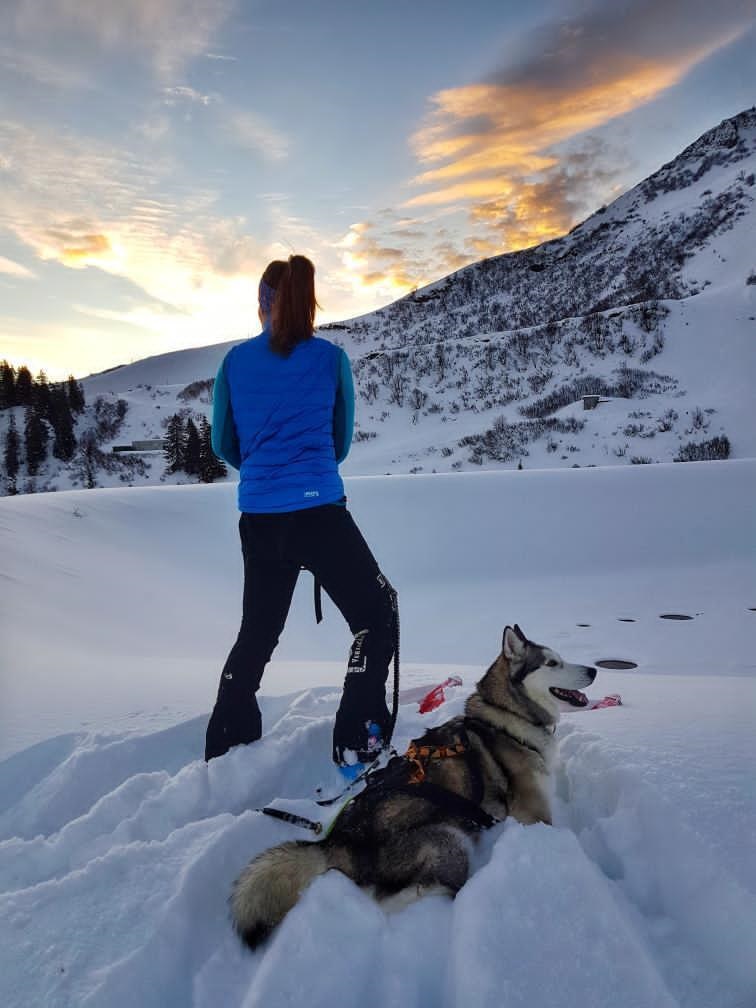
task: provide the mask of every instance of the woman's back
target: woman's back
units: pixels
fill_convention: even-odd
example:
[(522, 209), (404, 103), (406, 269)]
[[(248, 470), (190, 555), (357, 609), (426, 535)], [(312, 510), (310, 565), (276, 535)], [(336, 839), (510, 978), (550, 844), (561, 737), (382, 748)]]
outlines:
[(342, 351), (328, 340), (312, 337), (296, 345), (286, 357), (270, 349), (270, 332), (266, 329), (260, 335), (237, 346), (226, 357), (225, 372), (241, 454), (239, 510), (251, 513), (291, 511), (341, 501), (344, 496), (344, 487), (338, 472), (334, 442), (333, 416), (340, 373)]

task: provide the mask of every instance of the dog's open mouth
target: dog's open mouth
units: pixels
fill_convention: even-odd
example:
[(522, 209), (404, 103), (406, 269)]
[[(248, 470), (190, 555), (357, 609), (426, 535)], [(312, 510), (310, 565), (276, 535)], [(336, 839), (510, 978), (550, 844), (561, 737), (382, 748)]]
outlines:
[(574, 707), (585, 707), (588, 703), (588, 699), (585, 694), (578, 690), (572, 690), (555, 687), (550, 687), (550, 691), (556, 698), (565, 702)]

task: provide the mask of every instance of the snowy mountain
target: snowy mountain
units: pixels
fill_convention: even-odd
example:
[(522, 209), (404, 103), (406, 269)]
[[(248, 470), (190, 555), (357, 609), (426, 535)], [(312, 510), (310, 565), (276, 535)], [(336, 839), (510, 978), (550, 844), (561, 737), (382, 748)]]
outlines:
[[(366, 316), (321, 327), (320, 332), (344, 346), (352, 359), (358, 397), (355, 440), (344, 474), (440, 472), (504, 467), (547, 468), (755, 456), (756, 303), (756, 107), (722, 122), (645, 180), (556, 241), (478, 262)], [(114, 438), (101, 439), (101, 449), (162, 437), (171, 414), (197, 417), (211, 412), (211, 379), (230, 343), (157, 356), (87, 378), (83, 384), (89, 407), (76, 426), (78, 435), (92, 425), (95, 400), (126, 403), (124, 419)], [(165, 475), (165, 462), (154, 454), (122, 456), (97, 472), (98, 486), (189, 480), (181, 474)], [(19, 489), (60, 489), (82, 484), (82, 462), (63, 465), (52, 459), (32, 482), (19, 477)], [(602, 398), (596, 410), (585, 411), (581, 397), (592, 393)], [(8, 420), (9, 410), (0, 415), (0, 436)]]

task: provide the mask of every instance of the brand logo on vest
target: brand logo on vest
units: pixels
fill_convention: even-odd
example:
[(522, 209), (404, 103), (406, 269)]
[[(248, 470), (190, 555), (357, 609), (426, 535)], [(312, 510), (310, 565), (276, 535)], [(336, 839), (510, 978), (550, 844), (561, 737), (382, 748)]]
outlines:
[(315, 490), (308, 490), (304, 492), (304, 498), (314, 498), (319, 497), (319, 491)]

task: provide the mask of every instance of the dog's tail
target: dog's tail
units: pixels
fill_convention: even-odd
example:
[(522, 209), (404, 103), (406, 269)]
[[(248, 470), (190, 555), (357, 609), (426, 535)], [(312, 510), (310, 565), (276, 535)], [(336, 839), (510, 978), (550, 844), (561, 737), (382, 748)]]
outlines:
[(326, 845), (318, 842), (294, 841), (281, 844), (262, 853), (249, 863), (234, 885), (230, 901), (233, 922), (241, 938), (250, 948), (254, 948), (264, 940), (294, 906), (304, 890), (317, 876), (326, 872), (333, 864)]

